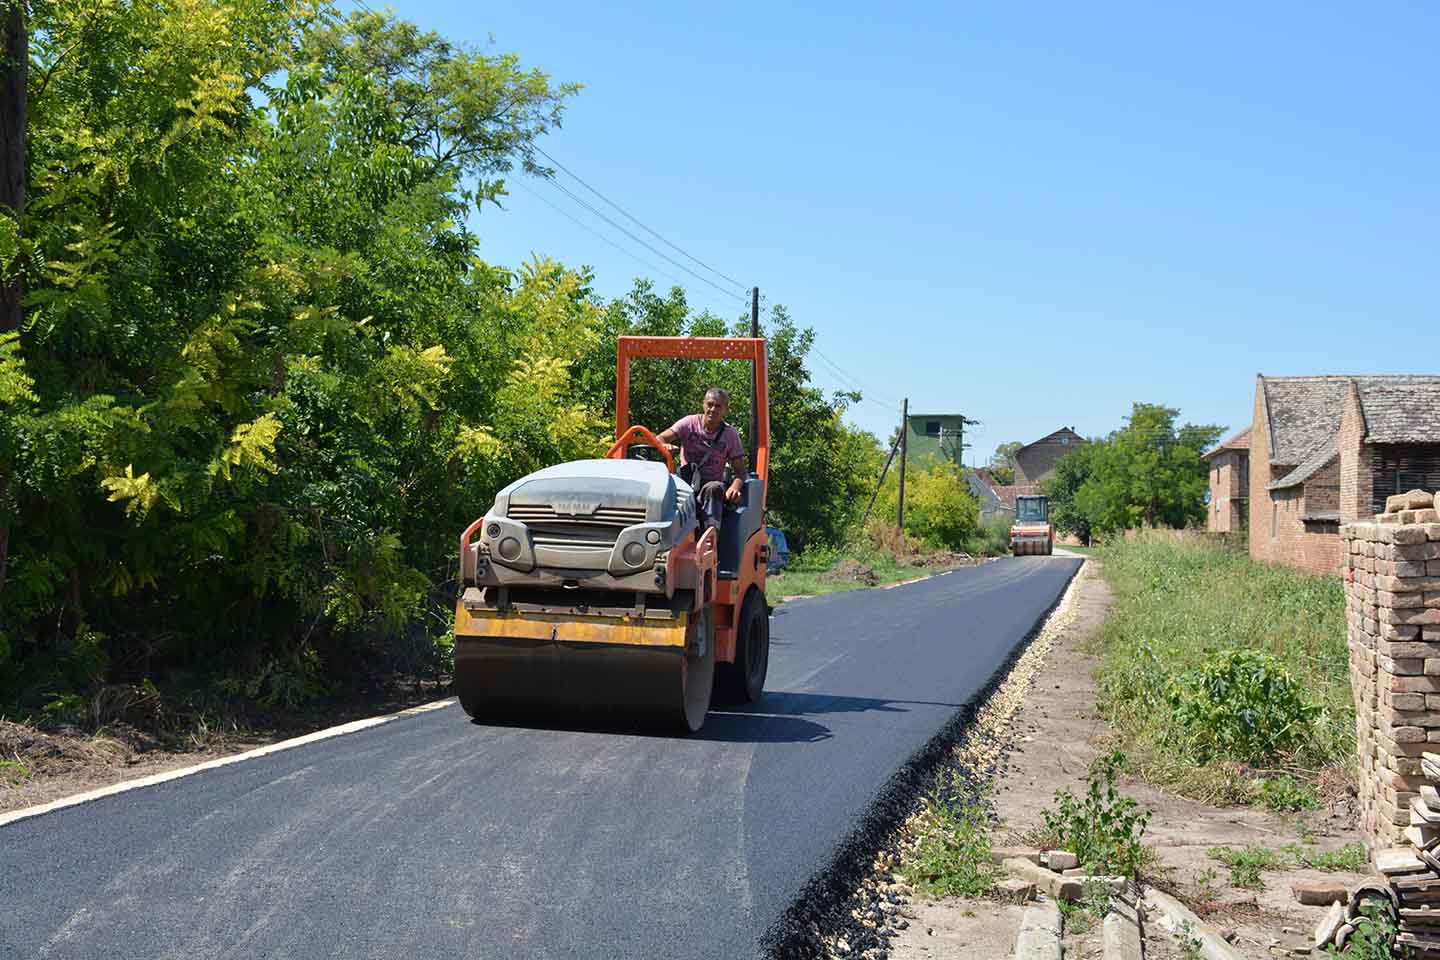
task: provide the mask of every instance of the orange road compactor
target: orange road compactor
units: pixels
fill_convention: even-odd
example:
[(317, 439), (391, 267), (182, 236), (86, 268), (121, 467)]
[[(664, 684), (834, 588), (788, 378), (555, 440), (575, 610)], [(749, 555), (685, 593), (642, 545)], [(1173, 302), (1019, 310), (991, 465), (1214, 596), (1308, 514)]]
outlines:
[[(689, 733), (702, 727), (715, 690), (722, 699), (751, 702), (761, 696), (768, 666), (769, 624), (765, 585), (769, 547), (763, 515), (770, 462), (766, 341), (756, 338), (619, 337), (616, 440), (605, 458), (570, 462), (539, 470), (501, 489), (488, 511), (465, 530), (460, 540), (462, 594), (455, 610), (455, 687), (464, 710), (473, 717), (498, 718), (556, 710), (616, 710), (657, 714)], [(720, 530), (701, 533), (695, 491), (677, 475), (670, 451), (647, 427), (629, 424), (630, 366), (635, 358), (732, 359), (751, 363), (754, 389), (754, 458), (738, 504), (727, 506)]]

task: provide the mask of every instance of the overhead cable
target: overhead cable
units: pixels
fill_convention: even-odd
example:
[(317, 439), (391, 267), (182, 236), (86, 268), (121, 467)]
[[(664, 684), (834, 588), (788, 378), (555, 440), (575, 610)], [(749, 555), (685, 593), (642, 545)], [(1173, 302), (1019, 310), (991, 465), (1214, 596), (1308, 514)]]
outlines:
[(749, 290), (747, 286), (720, 271), (681, 248), (645, 224), (571, 170), (539, 146), (533, 148), (558, 168), (644, 231), (711, 273), (727, 281), (742, 290)]
[(655, 272), (677, 283), (684, 283), (678, 277), (656, 266), (582, 221), (560, 206), (527, 185), (522, 181), (516, 180), (516, 184), (586, 231)]
[(543, 178), (551, 185), (614, 228), (659, 257), (722, 294), (733, 298), (742, 303), (747, 302), (747, 298), (740, 294), (726, 289), (692, 270), (647, 242), (616, 222), (601, 211), (553, 178)]

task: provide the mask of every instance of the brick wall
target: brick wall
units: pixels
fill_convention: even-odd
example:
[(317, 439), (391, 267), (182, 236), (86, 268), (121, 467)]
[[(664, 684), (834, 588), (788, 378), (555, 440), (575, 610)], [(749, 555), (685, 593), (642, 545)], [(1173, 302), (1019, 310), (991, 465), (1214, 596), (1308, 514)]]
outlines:
[(1356, 387), (1352, 382), (1346, 399), (1337, 439), (1340, 469), (1339, 491), (1341, 522), (1350, 522), (1369, 517), (1374, 509), (1372, 492), (1373, 482), (1373, 469), (1370, 447), (1365, 442), (1365, 424)]
[(1247, 521), (1247, 498), (1249, 494), (1247, 473), (1248, 451), (1228, 449), (1210, 458), (1211, 471), (1210, 480), (1211, 499), (1207, 527), (1210, 532), (1231, 533), (1243, 529)]
[(1052, 474), (1058, 461), (1071, 452), (1085, 440), (1067, 429), (1028, 445), (1017, 452), (1015, 459), (1016, 472), (1015, 483), (1020, 484), (1038, 484)]
[(1344, 545), (1344, 574), (1352, 687), (1357, 717), (1360, 825), (1373, 849), (1402, 841), (1412, 802), (1425, 780), (1420, 771), (1421, 754), (1440, 743), (1440, 524), (1434, 509), (1415, 509), (1386, 514), (1371, 521), (1343, 524), (1339, 538)]
[(1315, 474), (1303, 485), (1276, 491), (1266, 489), (1268, 484), (1282, 478), (1293, 469), (1292, 465), (1277, 466), (1270, 464), (1270, 451), (1263, 396), (1257, 382), (1250, 451), (1249, 551), (1253, 558), (1267, 562), (1283, 564), (1310, 573), (1337, 574), (1344, 549), (1335, 524), (1306, 523), (1302, 518), (1317, 511), (1335, 511), (1341, 498), (1341, 470), (1338, 461)]

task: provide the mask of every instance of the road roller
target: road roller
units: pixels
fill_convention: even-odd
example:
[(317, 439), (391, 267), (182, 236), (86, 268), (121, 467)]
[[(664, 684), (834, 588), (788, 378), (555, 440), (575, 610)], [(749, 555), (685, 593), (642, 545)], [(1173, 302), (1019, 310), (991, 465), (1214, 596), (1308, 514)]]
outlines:
[[(652, 716), (681, 731), (694, 732), (702, 727), (714, 696), (730, 702), (754, 701), (762, 695), (769, 657), (769, 612), (764, 591), (770, 549), (764, 517), (769, 465), (769, 430), (766, 344), (763, 338), (624, 337), (618, 339), (615, 441), (604, 457), (554, 465), (521, 478), (500, 490), (490, 508), (460, 536), (460, 593), (455, 610), (454, 689), (465, 712), (475, 719), (515, 719), (543, 714), (617, 712)], [(702, 526), (695, 490), (678, 475), (670, 449), (646, 426), (629, 423), (630, 370), (638, 357), (747, 360), (753, 376), (752, 454), (738, 503), (727, 505), (718, 531)], [(677, 397), (677, 409), (699, 398)]]
[(1016, 496), (1015, 522), (1011, 529), (1011, 543), (1013, 555), (1052, 555), (1054, 543), (1054, 532), (1048, 516), (1048, 496)]

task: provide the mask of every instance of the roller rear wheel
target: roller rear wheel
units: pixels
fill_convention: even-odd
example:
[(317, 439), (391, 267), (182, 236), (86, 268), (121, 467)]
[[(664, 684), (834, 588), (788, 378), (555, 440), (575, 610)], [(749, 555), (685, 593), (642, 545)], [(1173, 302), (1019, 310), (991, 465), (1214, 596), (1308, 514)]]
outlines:
[(769, 638), (769, 613), (763, 592), (753, 586), (748, 590), (740, 611), (737, 625), (736, 646), (736, 658), (734, 662), (717, 664), (717, 677), (720, 695), (727, 701), (742, 703), (756, 702), (762, 695), (768, 670)]

